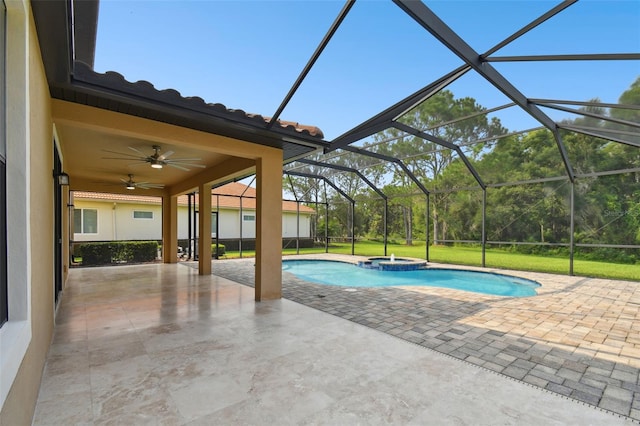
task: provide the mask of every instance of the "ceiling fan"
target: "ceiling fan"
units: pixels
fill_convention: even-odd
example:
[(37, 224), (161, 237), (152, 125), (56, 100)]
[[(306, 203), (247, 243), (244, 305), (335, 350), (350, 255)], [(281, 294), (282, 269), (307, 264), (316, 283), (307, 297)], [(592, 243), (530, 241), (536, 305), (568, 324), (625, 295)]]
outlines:
[(132, 174), (128, 174), (129, 180), (121, 178), (120, 180), (125, 184), (126, 189), (133, 190), (137, 188), (144, 189), (159, 189), (164, 188), (164, 184), (157, 184), (146, 182), (134, 182)]
[(125, 157), (103, 157), (103, 159), (124, 160), (135, 161), (140, 164), (149, 163), (152, 168), (160, 169), (164, 166), (170, 166), (185, 171), (189, 171), (190, 167), (205, 168), (205, 165), (192, 163), (192, 161), (198, 161), (202, 159), (198, 158), (179, 158), (169, 159), (169, 157), (175, 153), (172, 151), (167, 151), (161, 154), (161, 149), (159, 145), (153, 145), (154, 154), (148, 155), (137, 149), (129, 146), (128, 148), (138, 154), (137, 155), (106, 150), (103, 151), (123, 156)]

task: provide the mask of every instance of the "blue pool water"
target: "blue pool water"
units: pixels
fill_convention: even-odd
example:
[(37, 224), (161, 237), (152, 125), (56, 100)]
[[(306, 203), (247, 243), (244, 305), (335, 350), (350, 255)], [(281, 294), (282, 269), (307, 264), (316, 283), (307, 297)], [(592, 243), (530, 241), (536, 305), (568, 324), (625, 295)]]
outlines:
[(430, 268), (411, 271), (386, 271), (371, 269), (365, 269), (349, 263), (336, 261), (314, 260), (283, 260), (283, 271), (291, 273), (301, 279), (312, 282), (329, 285), (355, 287), (414, 286), (426, 286), (441, 287), (493, 295), (517, 297), (533, 296), (540, 284), (534, 281), (512, 276), (492, 273), (446, 269), (434, 269)]

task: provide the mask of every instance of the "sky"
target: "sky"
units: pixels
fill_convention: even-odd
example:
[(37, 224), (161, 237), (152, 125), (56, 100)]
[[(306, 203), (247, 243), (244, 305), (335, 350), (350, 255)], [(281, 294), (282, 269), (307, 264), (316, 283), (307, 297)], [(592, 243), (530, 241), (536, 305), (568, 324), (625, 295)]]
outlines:
[[(129, 81), (147, 80), (158, 89), (176, 89), (184, 96), (198, 96), (208, 102), (267, 116), (273, 115), (343, 6), (343, 1), (290, 1), (100, 0), (95, 66), (97, 72), (117, 71)], [(280, 118), (320, 127), (329, 141), (333, 139), (462, 64), (461, 60), (445, 48), (392, 2), (358, 0)], [(518, 55), (595, 53), (640, 53), (640, 0), (582, 0), (497, 52), (495, 56)], [(640, 75), (640, 60), (628, 61), (595, 61), (494, 63), (495, 68), (506, 77), (527, 97), (586, 101), (597, 98), (604, 102), (616, 103), (619, 97)], [(449, 1), (424, 2), (477, 51), (482, 53), (559, 3), (542, 0), (528, 1)], [(491, 108), (510, 102), (503, 94), (474, 73), (468, 73), (449, 87), (456, 97), (473, 97), (482, 106)], [(512, 107), (497, 114), (503, 125), (511, 130), (522, 130), (539, 125), (525, 113)], [(545, 110), (553, 119), (565, 117), (556, 111)]]

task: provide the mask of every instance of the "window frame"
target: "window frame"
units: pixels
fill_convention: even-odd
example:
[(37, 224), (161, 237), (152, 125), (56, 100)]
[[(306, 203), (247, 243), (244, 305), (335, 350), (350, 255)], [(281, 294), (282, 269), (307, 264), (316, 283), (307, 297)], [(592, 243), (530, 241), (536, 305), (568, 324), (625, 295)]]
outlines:
[[(133, 219), (136, 220), (154, 220), (154, 212), (149, 210), (133, 210), (132, 215)], [(148, 214), (151, 216), (149, 217), (136, 217), (136, 213), (143, 213)]]
[[(98, 208), (75, 208), (74, 211), (74, 233), (81, 235), (98, 235)], [(85, 232), (85, 211), (95, 211), (95, 232)], [(80, 227), (76, 226), (76, 213), (80, 213)]]

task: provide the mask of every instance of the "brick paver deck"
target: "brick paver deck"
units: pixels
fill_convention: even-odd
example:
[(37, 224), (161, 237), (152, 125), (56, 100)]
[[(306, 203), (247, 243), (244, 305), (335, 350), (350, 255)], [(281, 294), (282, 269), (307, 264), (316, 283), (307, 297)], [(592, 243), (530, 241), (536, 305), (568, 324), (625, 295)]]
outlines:
[[(542, 284), (537, 296), (520, 298), (502, 297), (430, 287), (349, 288), (316, 284), (303, 281), (288, 273), (283, 272), (283, 297), (381, 331), (524, 382), (640, 421), (640, 282), (633, 282), (510, 271), (514, 275), (536, 280)], [(254, 259), (214, 260), (213, 274), (250, 286), (254, 284)], [(322, 255), (315, 258), (342, 260), (356, 262), (360, 257), (333, 255)], [(445, 266), (430, 263), (429, 267)]]

